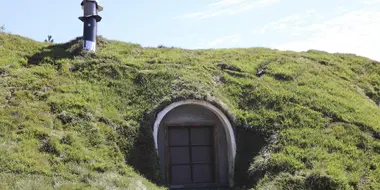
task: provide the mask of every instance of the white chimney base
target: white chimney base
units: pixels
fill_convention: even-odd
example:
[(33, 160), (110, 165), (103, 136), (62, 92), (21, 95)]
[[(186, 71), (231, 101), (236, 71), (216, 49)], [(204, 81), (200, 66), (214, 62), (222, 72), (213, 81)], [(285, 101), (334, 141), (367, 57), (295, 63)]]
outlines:
[(85, 41), (84, 45), (85, 43), (84, 49), (86, 50), (95, 52), (96, 50), (96, 42), (90, 41)]

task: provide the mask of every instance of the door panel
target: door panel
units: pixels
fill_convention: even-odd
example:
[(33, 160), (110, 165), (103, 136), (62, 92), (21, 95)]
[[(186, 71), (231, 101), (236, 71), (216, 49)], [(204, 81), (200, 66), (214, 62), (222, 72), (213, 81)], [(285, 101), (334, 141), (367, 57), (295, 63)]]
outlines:
[(212, 147), (193, 147), (191, 148), (192, 152), (192, 163), (212, 163), (212, 156), (213, 150), (212, 152)]
[(211, 145), (212, 143), (211, 132), (211, 128), (201, 127), (203, 128), (191, 128), (190, 133), (191, 131), (191, 145)]
[(169, 159), (168, 163), (170, 180), (169, 183), (172, 185), (190, 185), (206, 183), (214, 183), (214, 152), (212, 127), (198, 127), (168, 127), (168, 153)]
[(180, 146), (189, 145), (189, 131), (181, 128), (182, 129), (170, 129), (169, 132), (169, 140), (170, 146)]
[(205, 165), (201, 164), (203, 165), (193, 165), (193, 179), (194, 183), (211, 183), (213, 181), (212, 178), (212, 168), (209, 164)]
[(171, 184), (174, 185), (190, 184), (192, 183), (191, 176), (191, 166), (189, 165), (176, 165), (171, 167), (172, 176), (171, 177)]
[(190, 154), (189, 147), (171, 147), (170, 149), (171, 155), (170, 153), (171, 164), (190, 164)]

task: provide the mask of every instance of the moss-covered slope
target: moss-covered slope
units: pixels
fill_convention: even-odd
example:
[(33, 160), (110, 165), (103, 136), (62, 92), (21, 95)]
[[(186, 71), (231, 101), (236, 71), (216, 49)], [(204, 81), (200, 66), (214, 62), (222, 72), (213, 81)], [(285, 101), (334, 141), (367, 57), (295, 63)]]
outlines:
[(206, 50), (186, 50), (175, 48), (143, 48), (138, 45), (107, 40), (99, 38), (97, 55), (80, 52), (80, 39), (63, 44), (38, 43), (19, 36), (0, 33), (0, 187), (7, 189), (74, 189), (104, 189), (108, 188), (133, 189), (155, 189), (161, 184), (151, 131), (155, 114), (170, 103), (185, 98), (204, 99), (222, 108), (230, 115), (235, 128), (238, 148), (235, 183), (237, 188), (280, 189), (380, 189), (380, 63), (366, 58), (343, 54), (332, 54), (316, 51), (298, 53), (259, 48)]

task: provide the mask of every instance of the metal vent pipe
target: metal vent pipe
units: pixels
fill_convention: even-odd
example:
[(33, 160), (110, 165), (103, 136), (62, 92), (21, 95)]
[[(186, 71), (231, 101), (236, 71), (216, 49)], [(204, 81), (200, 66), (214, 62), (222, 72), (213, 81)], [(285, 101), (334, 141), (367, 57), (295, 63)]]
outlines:
[(84, 23), (83, 32), (83, 49), (86, 50), (94, 52), (96, 51), (96, 46), (97, 26), (97, 22), (100, 22), (102, 19), (102, 17), (98, 15), (98, 12), (102, 11), (103, 7), (99, 5), (98, 1), (96, 0), (83, 0), (81, 4), (83, 11), (84, 15), (78, 18)]

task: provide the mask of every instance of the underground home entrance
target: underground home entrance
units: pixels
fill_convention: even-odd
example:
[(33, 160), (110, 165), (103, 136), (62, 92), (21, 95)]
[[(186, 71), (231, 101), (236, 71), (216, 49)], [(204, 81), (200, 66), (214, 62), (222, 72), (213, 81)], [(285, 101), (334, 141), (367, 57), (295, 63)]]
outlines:
[(220, 187), (233, 187), (234, 165), (236, 151), (236, 147), (234, 133), (231, 125), (228, 119), (221, 110), (209, 103), (204, 101), (194, 100), (187, 100), (185, 101), (177, 102), (170, 105), (159, 113), (155, 122), (153, 132), (155, 142), (155, 146), (160, 160), (160, 169), (162, 178), (166, 185), (172, 189), (177, 188)]

